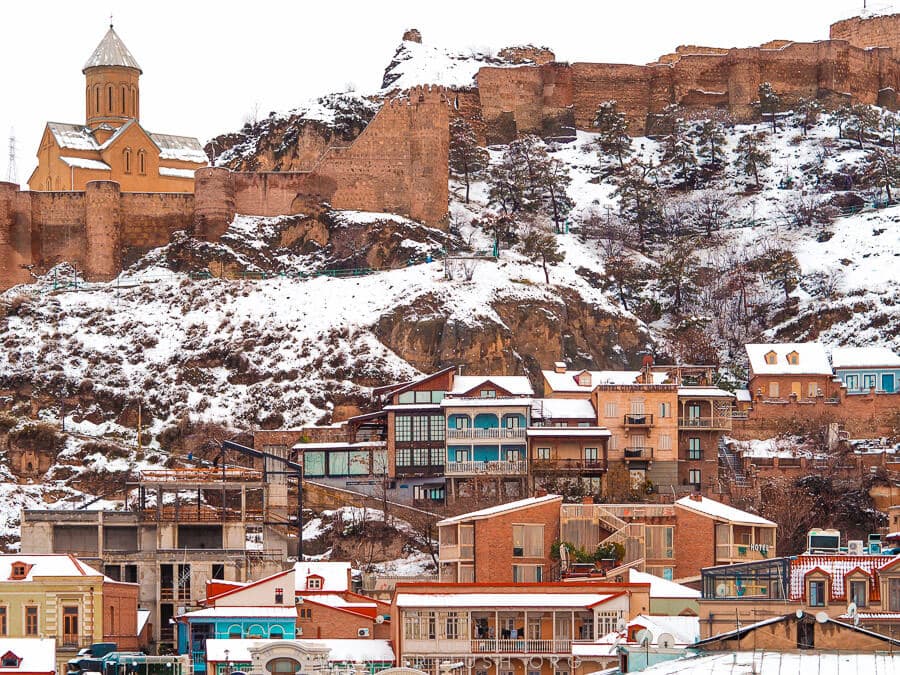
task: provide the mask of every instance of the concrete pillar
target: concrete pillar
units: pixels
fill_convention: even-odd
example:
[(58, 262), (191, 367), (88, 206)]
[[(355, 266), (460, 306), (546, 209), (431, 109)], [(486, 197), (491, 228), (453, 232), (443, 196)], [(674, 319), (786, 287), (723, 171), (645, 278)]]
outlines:
[(85, 255), (85, 272), (88, 280), (106, 281), (115, 277), (120, 271), (120, 235), (121, 231), (120, 204), (120, 185), (113, 181), (89, 181), (85, 189), (85, 226), (87, 249)]
[(193, 228), (195, 236), (206, 241), (215, 242), (224, 234), (235, 215), (235, 199), (234, 176), (229, 169), (218, 167), (205, 167), (195, 171), (194, 198), (195, 207)]

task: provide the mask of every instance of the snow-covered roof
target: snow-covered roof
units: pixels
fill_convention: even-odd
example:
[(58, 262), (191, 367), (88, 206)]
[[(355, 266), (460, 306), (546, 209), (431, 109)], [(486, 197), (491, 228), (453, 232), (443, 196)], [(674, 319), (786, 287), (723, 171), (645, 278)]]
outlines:
[(519, 590), (512, 590), (508, 592), (425, 594), (398, 592), (396, 601), (397, 607), (410, 608), (454, 607), (476, 608), (487, 607), (491, 608), (570, 607), (586, 608), (609, 600), (615, 594), (585, 593), (554, 593), (536, 592), (524, 593)]
[[(361, 661), (372, 662), (387, 662), (394, 661), (394, 654), (389, 640), (377, 639), (317, 639), (287, 640), (277, 639), (279, 645), (291, 644), (327, 647), (330, 651), (327, 660), (335, 662)], [(251, 661), (250, 648), (275, 643), (275, 639), (208, 639), (206, 643), (207, 660), (211, 662), (226, 662), (225, 652), (228, 652), (227, 661), (244, 663)]]
[(55, 576), (59, 577), (74, 576), (80, 577), (91, 576), (103, 577), (102, 573), (82, 562), (70, 555), (54, 554), (36, 554), (30, 555), (12, 554), (0, 555), (0, 582), (11, 581), (13, 563), (23, 563), (26, 567), (26, 574), (22, 579), (14, 581), (31, 581), (36, 577), (42, 577)]
[(686, 675), (691, 672), (706, 675), (780, 675), (803, 673), (816, 673), (824, 675), (857, 675), (861, 673), (887, 673), (900, 671), (900, 653), (894, 654), (887, 652), (865, 653), (854, 653), (849, 651), (831, 652), (814, 650), (794, 651), (759, 651), (705, 653), (699, 656), (690, 656), (657, 664), (642, 671), (646, 675)]
[(725, 520), (737, 524), (756, 526), (760, 525), (775, 526), (775, 523), (759, 516), (741, 510), (714, 500), (704, 497), (697, 498), (689, 496), (680, 499), (675, 502), (675, 506), (680, 506), (713, 518)]
[(465, 522), (487, 518), (497, 515), (548, 503), (554, 501), (562, 502), (562, 497), (558, 495), (546, 495), (541, 497), (533, 497), (515, 501), (490, 507), (476, 511), (463, 514), (442, 520), (437, 523), (439, 526)]
[(462, 395), (481, 385), (489, 382), (513, 395), (532, 396), (534, 392), (527, 377), (523, 376), (501, 376), (488, 375), (484, 376), (454, 376), (452, 388), (448, 393), (454, 395)]
[(4, 666), (0, 671), (6, 673), (54, 673), (56, 669), (56, 640), (51, 638), (0, 638), (0, 655), (4, 655), (10, 652), (21, 660), (17, 667)]
[(150, 610), (138, 609), (137, 612), (137, 633), (139, 636), (149, 621), (151, 614)]
[(900, 357), (889, 348), (877, 346), (869, 347), (845, 347), (832, 349), (831, 363), (835, 369), (842, 368), (900, 367)]
[(307, 590), (307, 578), (311, 576), (318, 576), (323, 579), (321, 587), (313, 590), (325, 592), (345, 592), (349, 590), (349, 575), (351, 568), (351, 562), (322, 562), (318, 561), (312, 562), (296, 562), (294, 566), (295, 574), (295, 582), (297, 591), (301, 592)]
[(499, 397), (485, 398), (481, 397), (455, 398), (445, 397), (440, 404), (442, 408), (488, 407), (530, 407), (532, 403), (532, 399), (521, 397)]
[(233, 617), (260, 618), (283, 618), (288, 619), (297, 617), (297, 610), (294, 604), (282, 606), (218, 606), (184, 613), (177, 615), (192, 618), (229, 618)]
[(533, 400), (532, 413), (532, 418), (551, 419), (596, 419), (596, 412), (590, 399), (579, 398), (575, 399), (549, 398), (541, 398)]
[(113, 66), (131, 68), (141, 71), (140, 66), (114, 30), (111, 24), (109, 29), (84, 65), (83, 70), (95, 67), (106, 66)]
[(193, 137), (156, 133), (151, 133), (150, 136), (159, 148), (161, 160), (173, 160), (199, 163), (205, 165), (210, 161), (198, 139)]
[[(832, 375), (832, 369), (823, 345), (817, 342), (799, 343), (745, 344), (752, 372), (757, 375), (764, 374), (791, 374)], [(798, 356), (797, 364), (788, 363), (788, 355), (796, 352)], [(766, 362), (766, 355), (771, 352), (775, 354), (775, 363), (770, 364)]]
[(195, 170), (191, 169), (185, 169), (166, 167), (161, 166), (158, 173), (162, 176), (173, 177), (178, 178), (193, 179), (194, 177)]
[(665, 579), (658, 576), (633, 569), (628, 569), (628, 579), (630, 583), (650, 583), (650, 598), (680, 598), (699, 599), (701, 595), (700, 591), (691, 588)]
[(811, 571), (818, 568), (829, 574), (831, 578), (831, 598), (841, 598), (845, 597), (844, 576), (856, 568), (861, 568), (869, 574), (871, 580), (870, 585), (875, 584), (875, 574), (880, 567), (894, 560), (896, 556), (878, 555), (865, 555), (861, 556), (841, 554), (837, 555), (801, 555), (791, 561), (790, 574), (790, 597), (797, 600), (803, 596), (806, 575)]
[(91, 132), (90, 128), (85, 125), (53, 122), (49, 122), (47, 126), (54, 138), (58, 146), (65, 149), (86, 150), (99, 150), (100, 146), (96, 141)]
[(378, 605), (374, 602), (358, 601), (349, 601), (337, 594), (333, 593), (311, 594), (301, 593), (301, 596), (306, 600), (316, 603), (339, 609), (354, 609), (358, 610), (367, 609), (377, 609)]
[(609, 429), (604, 427), (531, 427), (526, 430), (526, 436), (531, 437), (605, 437), (611, 436)]
[(734, 394), (728, 391), (715, 387), (679, 387), (678, 392), (678, 396), (683, 397), (709, 397), (734, 398)]
[(84, 169), (110, 171), (111, 167), (103, 161), (96, 160), (78, 157), (60, 156), (60, 160), (64, 162), (67, 166)]
[(657, 644), (659, 637), (665, 633), (672, 635), (677, 645), (690, 645), (700, 639), (699, 616), (668, 616), (646, 615), (642, 614), (635, 617), (628, 622), (628, 627), (640, 626), (652, 633), (651, 644)]
[(737, 402), (752, 402), (752, 395), (748, 389), (738, 389), (735, 393)]
[[(580, 370), (568, 370), (562, 373), (551, 370), (543, 370), (542, 374), (552, 390), (558, 392), (565, 392), (572, 393), (576, 392), (589, 393), (598, 385), (613, 385), (620, 386), (629, 385), (642, 386), (636, 381), (641, 375), (641, 371), (621, 370), (590, 371)], [(666, 372), (652, 371), (651, 376), (654, 384), (663, 384), (669, 376)], [(575, 379), (578, 375), (586, 372), (590, 374), (590, 385), (582, 386)]]

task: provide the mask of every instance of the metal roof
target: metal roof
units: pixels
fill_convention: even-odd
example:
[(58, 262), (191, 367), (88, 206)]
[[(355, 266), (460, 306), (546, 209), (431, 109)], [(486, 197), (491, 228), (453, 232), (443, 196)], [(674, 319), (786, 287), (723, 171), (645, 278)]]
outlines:
[(105, 35), (83, 67), (83, 72), (90, 68), (104, 66), (115, 66), (135, 69), (142, 73), (141, 68), (135, 59), (114, 30), (111, 24)]

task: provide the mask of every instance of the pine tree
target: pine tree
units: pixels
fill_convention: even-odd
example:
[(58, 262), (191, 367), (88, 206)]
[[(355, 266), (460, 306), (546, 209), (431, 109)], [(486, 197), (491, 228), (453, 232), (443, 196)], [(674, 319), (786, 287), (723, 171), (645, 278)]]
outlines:
[(756, 187), (760, 187), (759, 171), (771, 165), (771, 155), (763, 146), (765, 138), (763, 134), (758, 132), (750, 132), (740, 137), (737, 147), (737, 155), (736, 162), (746, 175), (753, 175)]
[(723, 153), (723, 147), (726, 142), (726, 136), (722, 124), (715, 120), (708, 119), (703, 121), (697, 133), (697, 142), (700, 152), (700, 156), (706, 158), (710, 168), (717, 168), (720, 164)]
[(450, 125), (449, 166), (453, 173), (462, 177), (466, 185), (465, 202), (469, 204), (470, 190), (470, 182), (483, 174), (489, 163), (489, 153), (479, 146), (474, 131), (467, 121), (461, 117), (455, 117)]
[(853, 136), (857, 142), (859, 149), (863, 149), (866, 137), (877, 133), (881, 125), (881, 119), (878, 110), (872, 106), (861, 104), (850, 106), (847, 112), (846, 130), (847, 134)]
[(799, 263), (795, 255), (789, 249), (773, 246), (759, 257), (753, 260), (748, 267), (752, 271), (762, 273), (765, 278), (782, 289), (785, 297), (785, 303), (789, 300), (791, 292), (796, 289), (799, 281)]
[(540, 180), (545, 192), (545, 198), (546, 206), (558, 232), (562, 232), (562, 223), (574, 206), (574, 201), (568, 196), (567, 189), (571, 182), (568, 166), (557, 158), (550, 159), (545, 172)]
[(676, 313), (681, 313), (685, 305), (691, 303), (696, 297), (698, 290), (696, 282), (696, 276), (699, 269), (695, 243), (691, 237), (681, 237), (673, 240), (665, 252), (659, 268), (659, 281), (661, 289), (670, 296), (670, 309)]
[(565, 254), (559, 250), (556, 235), (536, 227), (531, 227), (523, 234), (521, 242), (521, 252), (532, 262), (541, 264), (545, 275), (545, 281), (549, 285), (549, 274), (548, 265), (554, 265), (561, 262), (565, 259)]
[(666, 139), (665, 159), (676, 167), (673, 177), (681, 181), (682, 185), (692, 188), (696, 182), (697, 166), (698, 162), (694, 150), (689, 128), (683, 119), (677, 119), (673, 125), (672, 132)]
[(892, 202), (892, 195), (891, 188), (900, 183), (900, 157), (892, 151), (884, 148), (874, 147), (867, 155), (868, 170), (875, 185), (885, 190), (888, 204)]
[(816, 124), (823, 109), (821, 104), (814, 98), (804, 98), (799, 99), (796, 111), (798, 121), (802, 129), (804, 137), (806, 136), (809, 128)]
[(769, 82), (762, 82), (758, 88), (758, 100), (756, 103), (760, 111), (761, 116), (770, 115), (773, 133), (777, 131), (777, 119), (776, 115), (779, 109), (781, 102), (780, 98), (772, 86)]
[(649, 179), (653, 171), (653, 164), (645, 164), (639, 161), (633, 161), (620, 181), (614, 194), (619, 200), (620, 216), (624, 222), (636, 229), (641, 250), (645, 250), (645, 245), (651, 234), (655, 234), (664, 221), (661, 199), (657, 186), (651, 183)]
[(502, 241), (511, 239), (515, 232), (515, 220), (506, 214), (488, 214), (480, 223), (483, 230), (493, 236), (494, 244), (494, 250), (498, 252)]
[(618, 112), (616, 101), (612, 100), (601, 103), (595, 114), (593, 126), (598, 132), (597, 142), (598, 152), (601, 162), (606, 158), (613, 157), (617, 159), (620, 168), (624, 168), (626, 160), (631, 153), (631, 139), (627, 133), (627, 123), (624, 113)]

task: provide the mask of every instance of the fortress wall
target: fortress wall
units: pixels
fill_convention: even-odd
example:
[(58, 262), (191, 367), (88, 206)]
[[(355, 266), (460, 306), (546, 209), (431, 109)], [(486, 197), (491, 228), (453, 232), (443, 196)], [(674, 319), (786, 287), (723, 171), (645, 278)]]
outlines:
[(77, 265), (79, 269), (84, 269), (87, 244), (85, 225), (85, 201), (83, 192), (31, 192), (31, 242), (33, 262), (42, 270), (48, 269), (59, 262), (67, 261)]
[[(258, 173), (246, 172), (237, 172), (233, 174), (234, 194), (234, 211), (241, 214), (265, 216), (272, 216), (296, 213), (293, 205), (304, 179), (307, 174), (296, 172), (285, 173), (277, 172)], [(198, 209), (200, 207), (198, 195)]]
[(642, 135), (645, 131), (647, 114), (650, 110), (651, 101), (657, 99), (650, 90), (655, 68), (647, 66), (588, 63), (572, 63), (573, 100), (576, 126), (580, 129), (591, 129), (598, 105), (606, 100), (617, 100), (618, 110), (626, 115), (631, 135)]
[(542, 67), (528, 65), (512, 68), (484, 67), (478, 70), (477, 80), (488, 143), (507, 142), (518, 134), (533, 133), (541, 133), (543, 117), (544, 80)]
[(896, 14), (888, 16), (880, 16), (867, 18), (855, 17), (834, 23), (830, 28), (830, 39), (835, 40), (845, 40), (855, 47), (863, 48), (874, 47), (889, 47), (896, 53), (900, 53), (900, 15)]
[(175, 231), (190, 229), (193, 219), (195, 194), (187, 193), (121, 193), (121, 244), (125, 266), (129, 264), (145, 253), (154, 248), (166, 245)]

